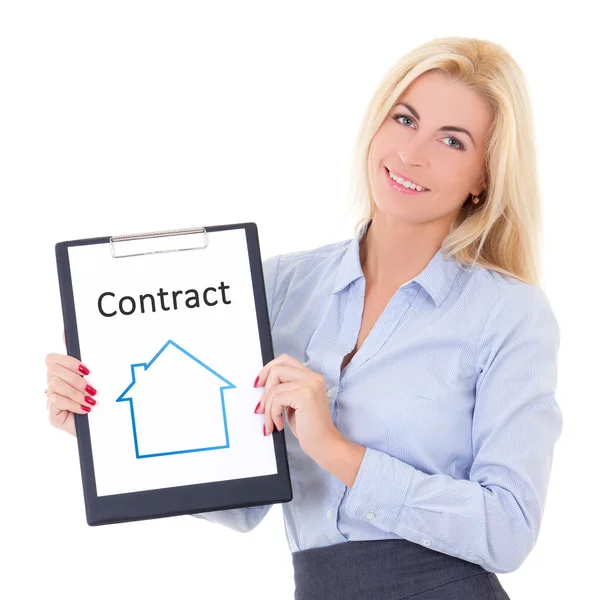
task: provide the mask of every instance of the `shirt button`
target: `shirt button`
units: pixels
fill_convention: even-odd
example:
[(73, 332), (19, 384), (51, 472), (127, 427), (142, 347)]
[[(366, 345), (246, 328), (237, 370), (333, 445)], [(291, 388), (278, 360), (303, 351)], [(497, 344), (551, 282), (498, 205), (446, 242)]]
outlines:
[(427, 539), (423, 539), (422, 541), (423, 545), (428, 547), (431, 546), (431, 540)]
[(330, 398), (332, 393), (331, 389), (328, 389), (326, 393), (328, 399), (329, 398)]
[(332, 518), (333, 514), (332, 510), (330, 508), (327, 512), (327, 518), (330, 519)]
[(376, 515), (372, 512), (370, 512), (366, 514), (366, 518), (370, 520), (374, 518), (375, 516)]

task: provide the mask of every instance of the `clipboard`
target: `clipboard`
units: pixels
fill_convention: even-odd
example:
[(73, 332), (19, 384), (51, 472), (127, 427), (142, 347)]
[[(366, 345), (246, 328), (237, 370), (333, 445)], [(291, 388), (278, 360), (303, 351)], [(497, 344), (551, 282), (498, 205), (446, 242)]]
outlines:
[(91, 368), (86, 378), (97, 391), (96, 402), (89, 414), (74, 413), (87, 522), (91, 526), (288, 502), (293, 498), (284, 430), (262, 436), (263, 415), (252, 412), (264, 390), (252, 387), (256, 375), (274, 356), (257, 225), (252, 222), (62, 241), (55, 248), (67, 352)]

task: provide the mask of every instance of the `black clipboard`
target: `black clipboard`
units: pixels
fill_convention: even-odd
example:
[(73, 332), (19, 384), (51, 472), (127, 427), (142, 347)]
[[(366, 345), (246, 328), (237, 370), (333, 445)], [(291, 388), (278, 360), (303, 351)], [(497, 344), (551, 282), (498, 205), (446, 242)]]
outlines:
[[(272, 434), (277, 474), (225, 480), (98, 496), (88, 415), (75, 413), (75, 420), (87, 523), (91, 526), (117, 523), (287, 502), (292, 499), (292, 493), (284, 430), (279, 431), (275, 428)], [(104, 244), (109, 246), (113, 260), (125, 260), (129, 257), (149, 255), (159, 252), (201, 251), (210, 244), (211, 233), (237, 229), (244, 229), (246, 241), (263, 365), (274, 358), (262, 262), (256, 223), (248, 222), (155, 232), (81, 239), (60, 242), (55, 245), (56, 258), (66, 342), (67, 354), (85, 363), (85, 358), (81, 353), (69, 251), (69, 247)], [(152, 249), (152, 243), (160, 238), (162, 244), (160, 250)], [(200, 240), (200, 244), (190, 242)]]

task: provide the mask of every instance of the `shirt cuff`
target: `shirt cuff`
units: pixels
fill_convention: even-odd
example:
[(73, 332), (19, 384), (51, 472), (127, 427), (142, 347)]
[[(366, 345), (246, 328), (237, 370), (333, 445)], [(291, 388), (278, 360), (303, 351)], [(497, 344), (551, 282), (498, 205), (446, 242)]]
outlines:
[(364, 520), (385, 531), (393, 531), (399, 520), (399, 514), (409, 487), (415, 468), (404, 462), (381, 451), (367, 447), (353, 485), (348, 491), (345, 509), (347, 515), (353, 518)]

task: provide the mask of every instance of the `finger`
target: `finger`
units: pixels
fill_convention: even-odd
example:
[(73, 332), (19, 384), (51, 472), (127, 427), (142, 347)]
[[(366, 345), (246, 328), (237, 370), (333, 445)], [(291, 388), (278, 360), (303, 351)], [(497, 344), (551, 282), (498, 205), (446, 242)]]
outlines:
[[(284, 423), (282, 413), (285, 406), (289, 405), (289, 401), (286, 405), (286, 398), (290, 398), (288, 392), (280, 391), (278, 387), (273, 393), (272, 401), (270, 407), (270, 415), (273, 426), (279, 431), (283, 430)], [(267, 436), (272, 432), (267, 430)]]
[(271, 430), (272, 420), (270, 414), (270, 410), (272, 391), (273, 386), (269, 387), (271, 388), (266, 389), (261, 400), (261, 406), (258, 412), (263, 412), (264, 416), (263, 421), (263, 432), (265, 436), (269, 435)]
[(270, 366), (269, 370), (266, 373), (262, 385), (265, 391), (274, 385), (286, 382), (299, 381), (307, 378), (315, 374), (311, 371), (302, 365), (299, 367), (293, 365), (275, 364)]
[(62, 366), (78, 375), (88, 375), (90, 371), (81, 361), (76, 358), (66, 354), (54, 353), (49, 353), (45, 359), (46, 364), (49, 370), (53, 365), (57, 364)]
[(264, 390), (257, 413), (264, 413), (263, 425), (264, 425), (263, 433), (266, 437), (272, 431), (273, 423), (272, 419), (270, 415), (271, 391), (273, 388), (281, 383), (281, 377), (284, 376), (283, 370), (290, 369), (292, 368), (281, 365), (274, 365), (269, 370), (266, 381), (264, 383)]
[(280, 364), (274, 364), (270, 369), (264, 384), (264, 390), (257, 413), (262, 413), (265, 415), (264, 422), (265, 429), (263, 433), (267, 436), (273, 429), (273, 420), (269, 413), (270, 401), (270, 395), (269, 393), (271, 389), (284, 383), (288, 383), (305, 380), (308, 373), (313, 373), (302, 365), (301, 368)]
[(77, 375), (60, 365), (56, 364), (51, 368), (47, 383), (47, 387), (48, 393), (56, 393), (80, 402), (84, 402), (86, 395), (92, 397), (95, 395), (92, 391), (93, 385), (86, 389), (89, 384), (86, 378)]
[[(285, 375), (282, 371), (277, 365), (271, 368), (263, 385), (263, 394), (260, 401), (258, 406), (257, 413), (264, 413), (269, 391), (273, 386), (279, 384), (284, 380), (280, 379)], [(288, 372), (288, 378), (290, 375)]]
[(85, 402), (82, 404), (72, 399), (53, 392), (48, 398), (48, 409), (50, 420), (51, 420), (61, 411), (67, 410), (79, 414), (87, 414), (91, 411), (85, 409), (84, 406), (90, 409), (93, 408)]
[(285, 406), (292, 406), (294, 399), (294, 395), (289, 392), (294, 392), (303, 387), (303, 383), (295, 382), (285, 382), (269, 388), (265, 394), (266, 395), (264, 412), (265, 416), (265, 427), (266, 435), (270, 435), (275, 427), (280, 431), (284, 426), (284, 421), (282, 413)]
[(296, 359), (286, 354), (282, 354), (266, 364), (261, 370), (258, 375), (258, 380), (256, 384), (257, 387), (264, 385), (269, 373), (274, 366), (283, 365), (297, 368), (306, 369), (305, 365)]
[(63, 342), (66, 348), (66, 333), (63, 329)]

